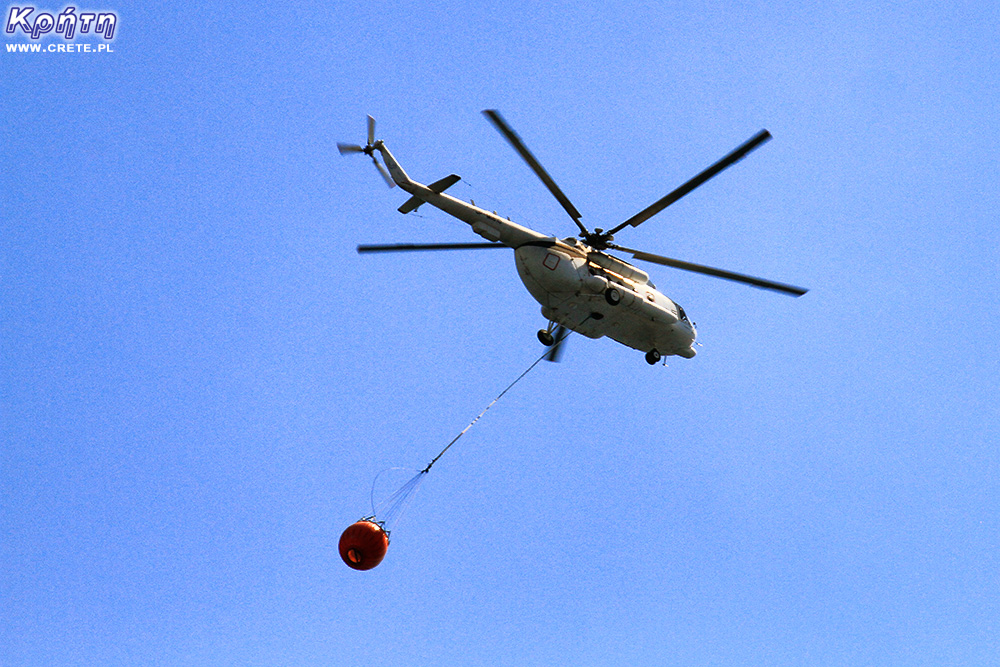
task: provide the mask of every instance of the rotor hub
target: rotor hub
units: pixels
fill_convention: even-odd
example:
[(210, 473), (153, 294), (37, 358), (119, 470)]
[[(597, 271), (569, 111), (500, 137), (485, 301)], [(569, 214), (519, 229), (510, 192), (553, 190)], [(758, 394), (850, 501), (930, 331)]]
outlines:
[(596, 228), (594, 232), (581, 235), (581, 237), (585, 242), (596, 250), (601, 251), (607, 249), (613, 240), (614, 238), (612, 234), (604, 232), (602, 228)]

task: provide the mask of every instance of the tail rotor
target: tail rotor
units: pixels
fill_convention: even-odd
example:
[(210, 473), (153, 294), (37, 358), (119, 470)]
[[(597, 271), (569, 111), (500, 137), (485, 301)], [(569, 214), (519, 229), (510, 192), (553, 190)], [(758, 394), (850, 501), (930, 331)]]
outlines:
[(375, 150), (381, 145), (381, 141), (375, 141), (375, 119), (369, 115), (367, 117), (367, 144), (364, 146), (353, 144), (337, 143), (338, 151), (343, 155), (362, 153), (371, 157), (374, 164), (382, 177), (390, 188), (396, 186), (386, 168), (378, 160)]

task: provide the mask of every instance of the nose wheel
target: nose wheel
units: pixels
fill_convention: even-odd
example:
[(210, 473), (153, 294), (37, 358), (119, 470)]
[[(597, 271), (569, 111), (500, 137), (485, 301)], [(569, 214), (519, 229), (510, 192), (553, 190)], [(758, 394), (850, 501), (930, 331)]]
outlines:
[(550, 347), (554, 344), (555, 340), (553, 335), (548, 331), (542, 329), (537, 332), (537, 337), (540, 342), (546, 347)]
[(645, 358), (646, 362), (651, 365), (657, 364), (661, 359), (661, 355), (655, 348), (646, 353)]

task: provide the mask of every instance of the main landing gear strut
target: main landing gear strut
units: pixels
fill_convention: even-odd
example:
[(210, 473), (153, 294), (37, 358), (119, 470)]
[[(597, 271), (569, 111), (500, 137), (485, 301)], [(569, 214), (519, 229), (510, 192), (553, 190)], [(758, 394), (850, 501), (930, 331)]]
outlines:
[[(547, 347), (552, 347), (555, 343), (555, 337), (551, 331), (554, 323), (550, 322), (549, 329), (538, 329), (537, 336), (540, 343)], [(648, 364), (655, 365), (661, 361), (662, 357), (661, 353), (654, 348), (649, 351), (645, 355), (645, 359)]]

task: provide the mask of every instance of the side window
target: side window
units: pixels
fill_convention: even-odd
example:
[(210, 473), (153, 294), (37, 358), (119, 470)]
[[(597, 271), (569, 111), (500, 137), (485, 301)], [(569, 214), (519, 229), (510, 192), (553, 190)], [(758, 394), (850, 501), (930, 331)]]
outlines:
[(688, 320), (687, 316), (683, 308), (679, 305), (677, 305), (677, 307), (681, 320), (687, 322)]

